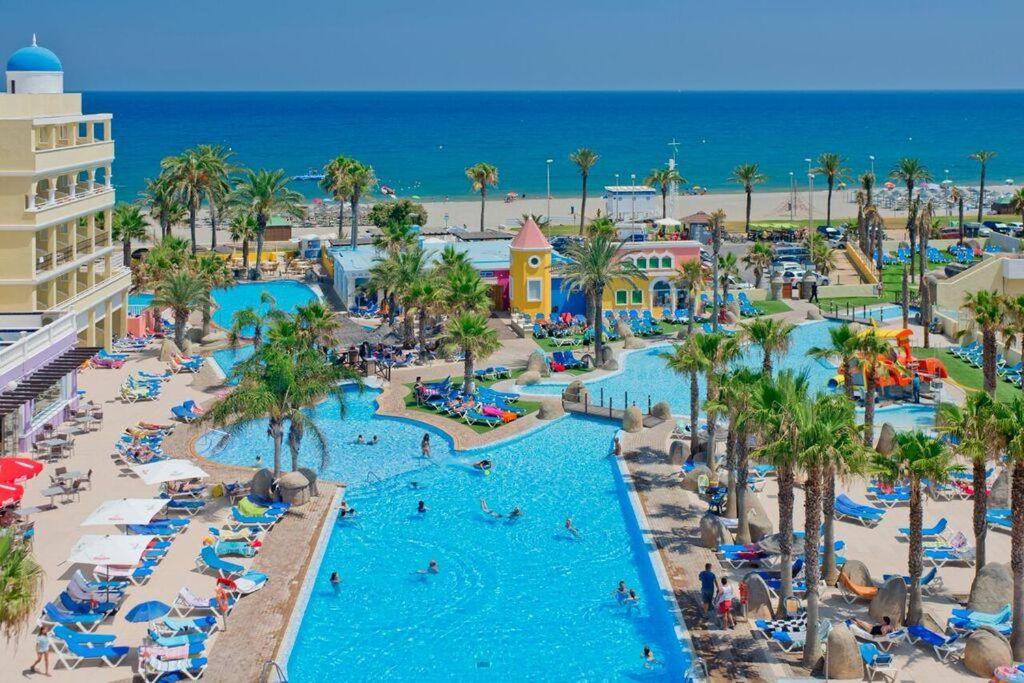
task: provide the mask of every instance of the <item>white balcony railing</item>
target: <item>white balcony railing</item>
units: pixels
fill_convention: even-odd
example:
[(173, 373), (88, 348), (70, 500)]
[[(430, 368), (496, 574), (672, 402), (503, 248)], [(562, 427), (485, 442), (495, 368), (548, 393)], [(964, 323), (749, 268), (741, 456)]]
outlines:
[(57, 342), (76, 335), (75, 316), (70, 313), (65, 313), (50, 323), (33, 332), (27, 334), (12, 344), (0, 349), (0, 376), (4, 376), (9, 372), (27, 364), (33, 357), (49, 349)]
[(102, 184), (96, 184), (92, 190), (88, 189), (87, 185), (83, 185), (82, 189), (76, 189), (76, 193), (72, 195), (66, 191), (56, 192), (52, 201), (46, 196), (35, 195), (35, 203), (31, 201), (32, 197), (26, 196), (26, 212), (35, 213), (81, 200), (113, 192), (113, 188)]

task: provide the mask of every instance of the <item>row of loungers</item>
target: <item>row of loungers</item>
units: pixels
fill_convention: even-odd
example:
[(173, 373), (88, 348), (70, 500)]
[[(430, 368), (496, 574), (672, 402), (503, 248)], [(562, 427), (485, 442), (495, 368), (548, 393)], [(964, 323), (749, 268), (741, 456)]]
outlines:
[(496, 391), (483, 387), (477, 387), (475, 394), (469, 397), (461, 391), (461, 387), (453, 386), (449, 377), (445, 380), (421, 385), (416, 389), (416, 399), (419, 404), (460, 419), (470, 425), (482, 425), (495, 427), (523, 416), (526, 412), (514, 404), (519, 400), (518, 394)]

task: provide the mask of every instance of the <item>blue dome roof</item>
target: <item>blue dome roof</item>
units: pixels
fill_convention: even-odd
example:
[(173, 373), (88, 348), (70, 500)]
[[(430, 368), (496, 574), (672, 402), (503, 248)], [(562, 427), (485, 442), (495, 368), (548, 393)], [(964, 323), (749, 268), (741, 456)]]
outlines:
[(19, 49), (10, 56), (7, 63), (6, 71), (62, 72), (63, 68), (60, 60), (51, 50), (35, 45), (33, 40), (33, 45)]

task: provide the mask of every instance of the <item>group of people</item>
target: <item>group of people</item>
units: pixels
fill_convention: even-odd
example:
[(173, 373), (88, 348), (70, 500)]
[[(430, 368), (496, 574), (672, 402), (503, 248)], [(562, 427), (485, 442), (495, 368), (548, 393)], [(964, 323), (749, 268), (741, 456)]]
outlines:
[(378, 435), (373, 435), (371, 439), (368, 442), (363, 435), (360, 433), (354, 443), (357, 445), (376, 445), (379, 443), (379, 439)]
[(590, 327), (586, 321), (578, 318), (574, 318), (572, 314), (564, 312), (560, 316), (536, 321), (536, 325), (540, 328), (541, 333), (540, 337), (556, 337), (585, 335)]

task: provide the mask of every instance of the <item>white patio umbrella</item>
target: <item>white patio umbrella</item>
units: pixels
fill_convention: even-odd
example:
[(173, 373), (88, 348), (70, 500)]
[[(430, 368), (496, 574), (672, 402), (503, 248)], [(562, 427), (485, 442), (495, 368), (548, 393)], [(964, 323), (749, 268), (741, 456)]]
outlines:
[(148, 524), (160, 511), (164, 509), (169, 501), (165, 499), (126, 499), (110, 500), (102, 504), (82, 522), (81, 526)]
[(208, 478), (208, 474), (189, 460), (181, 459), (171, 459), (137, 466), (131, 468), (146, 484), (151, 485), (180, 480)]
[(121, 565), (131, 566), (139, 563), (145, 550), (156, 537), (149, 535), (87, 535), (80, 538), (73, 548), (69, 557), (69, 562), (73, 564), (84, 564), (104, 566)]
[(670, 218), (663, 218), (655, 221), (654, 220), (654, 224), (658, 226), (671, 227), (677, 227), (681, 225), (681, 222), (678, 220)]

